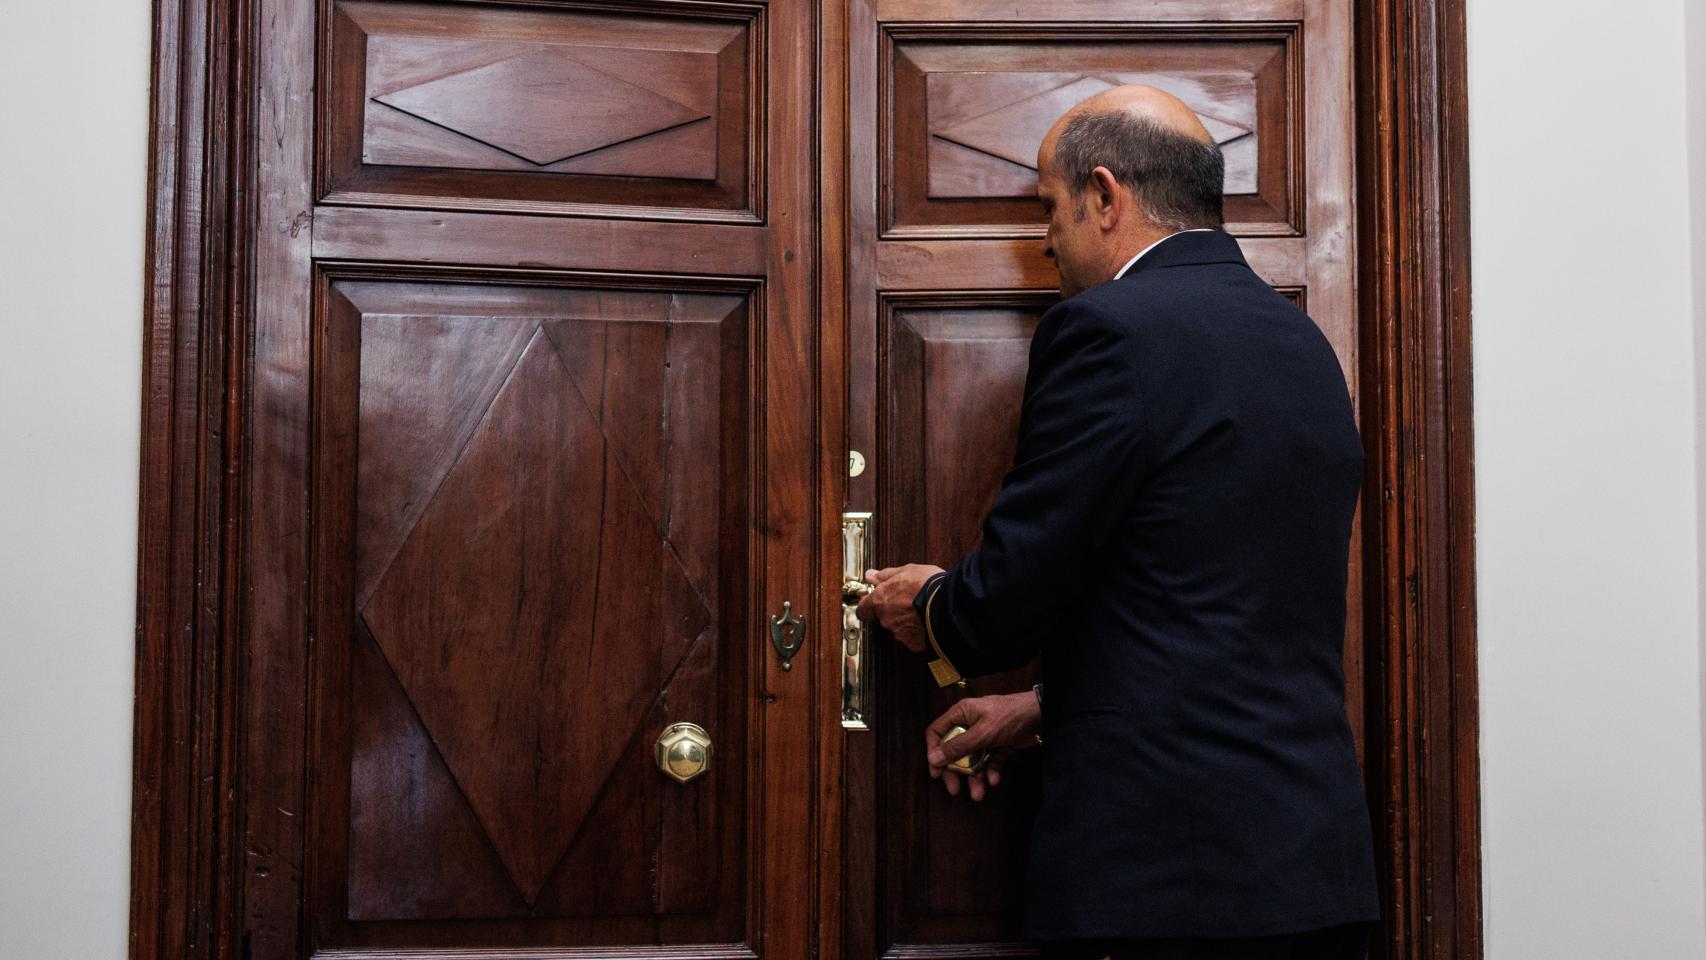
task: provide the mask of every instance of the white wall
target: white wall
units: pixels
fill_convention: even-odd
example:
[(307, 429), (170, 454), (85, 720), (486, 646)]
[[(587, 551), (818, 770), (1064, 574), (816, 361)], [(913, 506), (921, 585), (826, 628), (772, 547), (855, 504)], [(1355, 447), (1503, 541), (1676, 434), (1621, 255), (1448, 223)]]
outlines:
[[(1695, 334), (1697, 517), (1706, 518), (1706, 3), (1688, 4), (1685, 13), (1688, 85), (1688, 151), (1691, 185), (1691, 200), (1694, 330)], [(1706, 531), (1701, 531), (1698, 552), (1702, 587), (1699, 599), (1702, 621), (1702, 658), (1706, 661)], [(1706, 763), (1706, 668), (1702, 669), (1702, 711), (1701, 724), (1703, 763)]]
[(127, 944), (134, 604), (142, 275), (146, 186), (150, 4), (133, 0), (94, 0), (73, 12), (54, 0), (6, 0), (0, 38), (0, 523), (0, 955), (11, 958), (122, 958)]
[[(1697, 516), (1706, 522), (1706, 2), (1685, 3), (1685, 37), (1687, 65), (1688, 159), (1690, 181), (1692, 289), (1695, 355), (1696, 406), (1695, 413)], [(1697, 528), (1700, 587), (1698, 600), (1701, 619), (1701, 658), (1706, 662), (1706, 530)], [(1706, 665), (1701, 675), (1701, 732), (1703, 764), (1706, 768)]]
[[(1706, 852), (1703, 847), (1701, 670), (1693, 306), (1690, 243), (1683, 7), (1701, 0), (1629, 0), (1611, 5), (1534, 0), (1469, 0), (1470, 92), (1486, 935), (1492, 960), (1620, 957), (1691, 960), (1706, 957)], [(1701, 189), (1701, 153), (1691, 167)]]
[[(1691, 186), (1692, 241), (1694, 329), (1695, 333), (1697, 516), (1706, 519), (1706, 3), (1685, 4), (1685, 26), (1688, 83), (1688, 152)], [(1706, 531), (1702, 531), (1698, 551), (1702, 587), (1699, 599), (1702, 620), (1701, 643), (1702, 660), (1706, 660)], [(1706, 767), (1706, 668), (1702, 669), (1702, 763)]]

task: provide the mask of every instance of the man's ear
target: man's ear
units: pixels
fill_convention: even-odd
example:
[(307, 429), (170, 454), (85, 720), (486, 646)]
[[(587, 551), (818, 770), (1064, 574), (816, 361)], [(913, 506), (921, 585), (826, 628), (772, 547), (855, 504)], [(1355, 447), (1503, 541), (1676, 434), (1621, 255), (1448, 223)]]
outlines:
[(1120, 208), (1120, 193), (1123, 188), (1108, 168), (1098, 165), (1091, 171), (1088, 186), (1090, 212), (1103, 230), (1110, 230), (1115, 228), (1124, 212)]

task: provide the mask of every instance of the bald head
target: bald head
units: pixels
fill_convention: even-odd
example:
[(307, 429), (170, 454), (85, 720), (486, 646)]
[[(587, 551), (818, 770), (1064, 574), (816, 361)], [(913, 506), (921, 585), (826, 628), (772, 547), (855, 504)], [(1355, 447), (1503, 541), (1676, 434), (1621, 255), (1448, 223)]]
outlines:
[(1110, 88), (1076, 105), (1052, 125), (1038, 150), (1039, 178), (1059, 176), (1074, 196), (1081, 194), (1095, 169), (1105, 170), (1120, 187), (1133, 193), (1145, 216), (1159, 227), (1177, 230), (1221, 226), (1224, 162), (1219, 149), (1195, 111), (1173, 95), (1154, 87), (1134, 84)]
[(1132, 255), (1174, 232), (1222, 226), (1224, 161), (1217, 145), (1193, 110), (1171, 94), (1150, 86), (1130, 85), (1109, 89), (1073, 107), (1051, 127), (1038, 150), (1038, 197), (1049, 220), (1043, 252), (1054, 259), (1061, 276), (1061, 291), (1066, 297), (1110, 278)]
[(1059, 132), (1074, 118), (1089, 115), (1118, 113), (1134, 119), (1147, 121), (1161, 128), (1196, 140), (1204, 144), (1213, 145), (1213, 139), (1194, 110), (1176, 97), (1158, 88), (1136, 84), (1128, 84), (1109, 89), (1082, 101), (1057, 120), (1045, 138), (1045, 149), (1052, 149), (1052, 141), (1058, 139)]

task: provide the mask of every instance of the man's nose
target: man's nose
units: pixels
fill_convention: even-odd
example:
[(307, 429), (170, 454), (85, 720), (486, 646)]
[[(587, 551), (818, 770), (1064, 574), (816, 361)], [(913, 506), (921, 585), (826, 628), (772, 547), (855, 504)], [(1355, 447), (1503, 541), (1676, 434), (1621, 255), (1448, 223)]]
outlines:
[(1051, 238), (1045, 235), (1042, 251), (1045, 258), (1053, 259), (1055, 254)]

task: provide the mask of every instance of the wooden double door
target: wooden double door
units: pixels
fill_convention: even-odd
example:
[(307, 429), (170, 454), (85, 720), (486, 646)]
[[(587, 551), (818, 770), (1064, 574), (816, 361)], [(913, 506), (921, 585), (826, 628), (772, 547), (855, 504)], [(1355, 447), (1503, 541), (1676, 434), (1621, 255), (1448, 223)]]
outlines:
[[(1312, 0), (661, 0), (654, 2), (259, 0), (255, 14), (254, 221), (244, 523), (240, 926), (246, 957), (968, 957), (1013, 955), (1036, 770), (1022, 755), (983, 806), (947, 798), (923, 772), (921, 727), (954, 698), (1027, 685), (1024, 672), (941, 692), (899, 648), (843, 635), (843, 513), (870, 513), (873, 561), (950, 563), (969, 547), (1011, 455), (1029, 332), (1056, 294), (1034, 190), (1034, 151), (1049, 123), (1075, 102), (1120, 82), (1161, 85), (1197, 109), (1227, 155), (1227, 221), (1256, 268), (1321, 323), (1355, 378), (1349, 4)], [(685, 782), (660, 768), (660, 736), (683, 722), (703, 730), (709, 765)], [(1356, 594), (1346, 658), (1360, 677)]]

